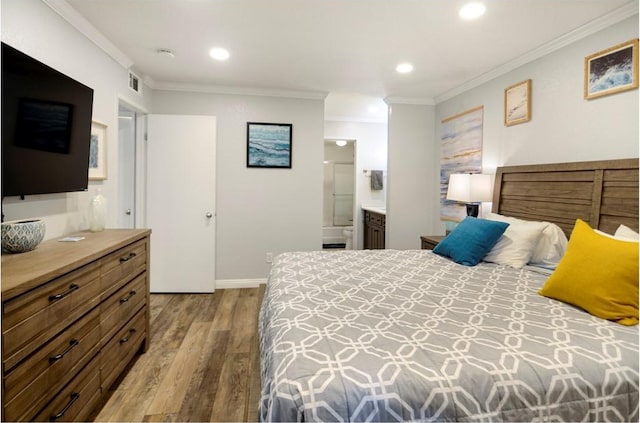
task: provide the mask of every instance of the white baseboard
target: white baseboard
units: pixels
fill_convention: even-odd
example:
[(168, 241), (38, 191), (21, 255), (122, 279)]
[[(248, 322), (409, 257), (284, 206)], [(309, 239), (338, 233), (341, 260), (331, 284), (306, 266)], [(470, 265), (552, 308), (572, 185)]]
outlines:
[(260, 284), (266, 284), (268, 280), (264, 279), (229, 279), (225, 280), (216, 280), (216, 289), (226, 289), (249, 288), (258, 288)]

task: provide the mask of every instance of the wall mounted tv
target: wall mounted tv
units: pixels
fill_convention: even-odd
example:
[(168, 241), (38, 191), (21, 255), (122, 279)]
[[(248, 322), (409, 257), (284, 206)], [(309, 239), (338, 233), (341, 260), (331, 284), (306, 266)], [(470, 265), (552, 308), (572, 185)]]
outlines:
[(93, 95), (92, 89), (2, 42), (1, 49), (2, 60), (1, 91), (2, 197), (80, 191), (86, 190), (88, 186), (88, 171)]

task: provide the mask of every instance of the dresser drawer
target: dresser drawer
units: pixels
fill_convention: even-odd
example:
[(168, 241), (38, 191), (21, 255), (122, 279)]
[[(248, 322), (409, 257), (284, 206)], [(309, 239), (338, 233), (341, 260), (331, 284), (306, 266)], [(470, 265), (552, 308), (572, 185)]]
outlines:
[(30, 356), (3, 378), (3, 385), (5, 400), (3, 404), (4, 410), (4, 417), (7, 421), (28, 420), (53, 397), (57, 390), (71, 379), (90, 360), (95, 356), (99, 349), (100, 345), (99, 309), (96, 307), (90, 312), (64, 332)]
[(78, 376), (61, 391), (33, 420), (38, 421), (85, 421), (100, 399), (101, 394), (99, 373), (98, 371), (100, 358), (96, 357), (82, 370)]
[(98, 304), (100, 297), (100, 288), (99, 267), (98, 263), (92, 263), (6, 302), (3, 302), (2, 323), (3, 369), (5, 373), (41, 345)]
[(102, 343), (106, 344), (111, 337), (119, 330), (121, 326), (131, 318), (146, 302), (146, 273), (145, 272), (123, 287), (117, 292), (106, 300), (101, 303), (100, 308), (100, 322)]
[(138, 312), (135, 317), (128, 322), (103, 348), (100, 355), (100, 365), (101, 385), (104, 391), (108, 389), (133, 357), (140, 346), (140, 342), (145, 335), (145, 326), (146, 316), (144, 308)]
[(101, 298), (104, 299), (108, 297), (118, 290), (126, 283), (145, 270), (147, 261), (146, 252), (147, 247), (146, 240), (141, 240), (116, 251), (103, 258), (101, 261), (100, 275), (102, 292)]

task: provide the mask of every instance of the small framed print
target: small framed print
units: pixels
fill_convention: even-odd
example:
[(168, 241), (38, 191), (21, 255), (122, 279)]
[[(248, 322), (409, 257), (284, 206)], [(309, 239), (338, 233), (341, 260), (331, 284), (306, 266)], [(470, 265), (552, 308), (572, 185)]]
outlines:
[(509, 126), (529, 121), (531, 118), (531, 79), (526, 80), (510, 86), (505, 89), (504, 94), (504, 125)]
[(638, 39), (634, 39), (598, 52), (586, 57), (584, 65), (584, 99), (591, 99), (628, 90), (638, 89)]
[(292, 168), (292, 124), (247, 122), (247, 167), (252, 168)]
[(107, 125), (97, 121), (92, 121), (91, 128), (89, 159), (89, 180), (107, 180)]

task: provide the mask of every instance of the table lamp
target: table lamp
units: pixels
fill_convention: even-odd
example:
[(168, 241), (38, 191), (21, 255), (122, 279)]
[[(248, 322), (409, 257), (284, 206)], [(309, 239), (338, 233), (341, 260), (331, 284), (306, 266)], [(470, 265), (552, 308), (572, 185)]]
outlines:
[(479, 206), (481, 202), (485, 202), (492, 201), (492, 186), (491, 175), (485, 174), (478, 174), (466, 173), (464, 174), (451, 174), (449, 180), (448, 189), (446, 198), (449, 200), (464, 202), (466, 207), (467, 216), (477, 217), (479, 213)]

